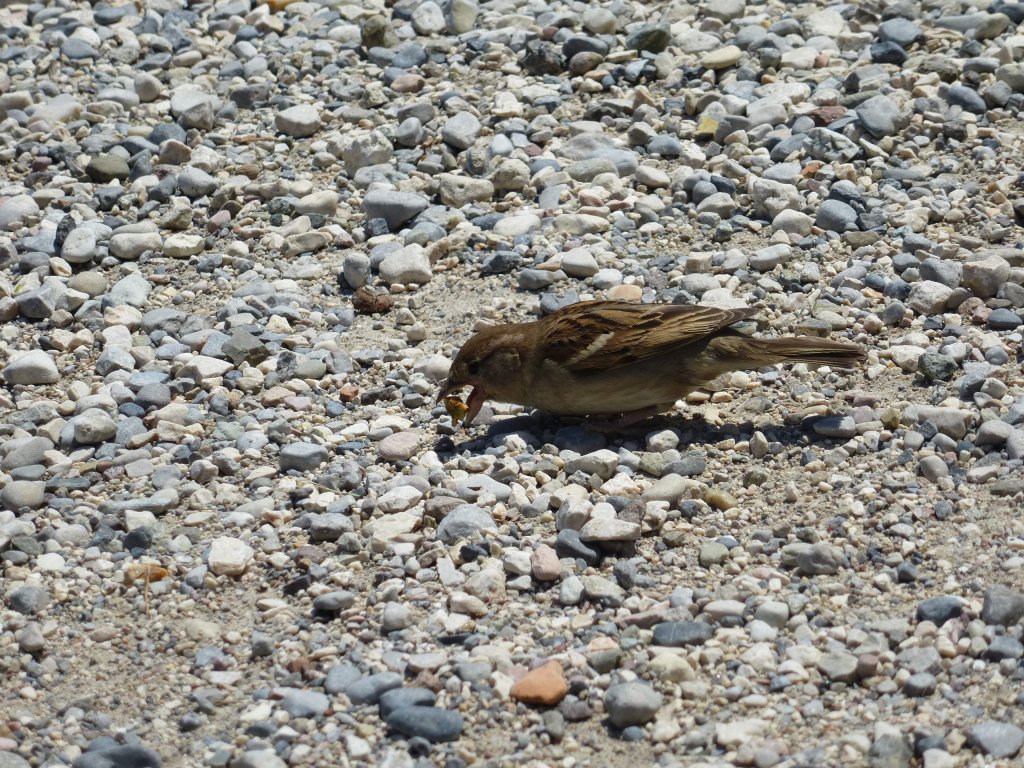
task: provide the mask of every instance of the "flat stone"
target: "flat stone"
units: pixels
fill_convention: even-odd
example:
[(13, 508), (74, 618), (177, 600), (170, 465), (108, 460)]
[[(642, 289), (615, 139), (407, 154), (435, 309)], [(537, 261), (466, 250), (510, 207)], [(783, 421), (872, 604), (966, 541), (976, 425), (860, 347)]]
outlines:
[(716, 70), (736, 66), (742, 57), (742, 51), (738, 46), (732, 45), (728, 45), (713, 51), (708, 52), (703, 55), (700, 62), (703, 67)]
[(453, 741), (461, 736), (463, 729), (463, 716), (455, 711), (433, 707), (409, 706), (393, 710), (385, 719), (389, 727), (409, 737), (419, 737), (433, 743)]
[(368, 219), (382, 218), (386, 221), (390, 229), (394, 230), (410, 220), (427, 208), (428, 200), (419, 194), (379, 189), (373, 189), (366, 193), (363, 199), (363, 208)]
[(655, 645), (673, 647), (697, 646), (702, 645), (713, 637), (715, 631), (713, 625), (700, 621), (669, 621), (655, 625), (653, 632), (653, 641)]

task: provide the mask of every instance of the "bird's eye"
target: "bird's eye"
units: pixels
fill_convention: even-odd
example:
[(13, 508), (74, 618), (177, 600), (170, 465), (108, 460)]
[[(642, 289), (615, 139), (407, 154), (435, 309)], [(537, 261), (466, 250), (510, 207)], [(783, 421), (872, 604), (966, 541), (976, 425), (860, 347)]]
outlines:
[(478, 375), (480, 370), (480, 362), (472, 362), (467, 365), (467, 370), (470, 375)]

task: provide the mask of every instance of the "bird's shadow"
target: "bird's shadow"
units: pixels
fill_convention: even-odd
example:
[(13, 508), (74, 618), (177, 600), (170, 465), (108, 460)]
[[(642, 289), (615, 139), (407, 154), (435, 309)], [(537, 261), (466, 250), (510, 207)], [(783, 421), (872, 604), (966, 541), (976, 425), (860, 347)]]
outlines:
[(434, 446), (435, 452), (450, 454), (468, 452), (475, 456), (499, 444), (509, 435), (519, 434), (530, 444), (546, 444), (583, 453), (610, 446), (624, 446), (630, 443), (646, 444), (646, 435), (671, 428), (679, 434), (679, 449), (713, 446), (722, 441), (761, 431), (769, 442), (777, 442), (790, 447), (805, 447), (816, 444), (827, 445), (841, 443), (843, 439), (825, 437), (813, 432), (812, 425), (819, 417), (808, 417), (797, 425), (777, 422), (757, 423), (751, 420), (711, 424), (700, 414), (661, 414), (625, 427), (609, 425), (582, 417), (560, 417), (535, 411), (490, 423), (482, 434), (473, 427), (458, 430), (455, 434), (441, 436)]

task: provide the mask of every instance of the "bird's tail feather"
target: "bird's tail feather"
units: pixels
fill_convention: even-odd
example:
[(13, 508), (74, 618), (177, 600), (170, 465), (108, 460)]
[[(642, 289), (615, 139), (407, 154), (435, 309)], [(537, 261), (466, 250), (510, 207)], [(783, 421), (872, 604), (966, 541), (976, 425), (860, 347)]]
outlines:
[(846, 342), (808, 336), (777, 338), (763, 338), (736, 336), (715, 338), (716, 352), (723, 357), (744, 358), (748, 364), (772, 365), (780, 362), (795, 363), (805, 363), (815, 366), (826, 366), (844, 368), (854, 368), (866, 359), (866, 351), (858, 345)]

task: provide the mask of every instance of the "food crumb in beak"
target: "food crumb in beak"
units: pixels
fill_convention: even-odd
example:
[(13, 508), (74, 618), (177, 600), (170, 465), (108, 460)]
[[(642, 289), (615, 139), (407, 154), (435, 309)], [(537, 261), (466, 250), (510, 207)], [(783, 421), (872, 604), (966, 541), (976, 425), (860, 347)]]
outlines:
[(443, 400), (445, 408), (451, 418), (453, 423), (456, 423), (463, 419), (469, 410), (469, 406), (456, 395), (446, 395)]

